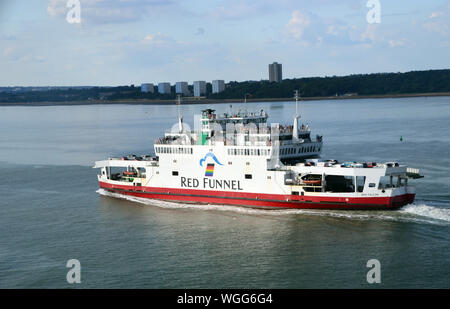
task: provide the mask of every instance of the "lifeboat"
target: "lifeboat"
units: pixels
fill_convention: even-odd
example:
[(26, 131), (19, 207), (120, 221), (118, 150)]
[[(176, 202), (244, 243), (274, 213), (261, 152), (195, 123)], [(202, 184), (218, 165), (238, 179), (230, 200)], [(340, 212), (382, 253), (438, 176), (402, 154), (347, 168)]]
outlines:
[(316, 180), (313, 179), (309, 180), (303, 180), (303, 183), (306, 184), (319, 185), (321, 184), (321, 180)]

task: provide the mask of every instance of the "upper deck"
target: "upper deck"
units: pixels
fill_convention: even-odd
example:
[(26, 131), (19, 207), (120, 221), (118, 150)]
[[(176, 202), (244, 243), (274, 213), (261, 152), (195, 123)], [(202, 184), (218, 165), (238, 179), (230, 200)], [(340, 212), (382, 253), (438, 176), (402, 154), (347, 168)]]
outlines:
[[(280, 141), (280, 145), (292, 145), (294, 130), (294, 125), (276, 125), (268, 126), (267, 121), (268, 117), (267, 113), (262, 110), (258, 112), (244, 112), (240, 110), (235, 113), (224, 113), (219, 115), (215, 114), (215, 110), (210, 109), (202, 110), (201, 123), (201, 128), (189, 131), (182, 129), (167, 131), (164, 137), (155, 140), (155, 145), (214, 145), (217, 143), (223, 143), (227, 146), (266, 146), (271, 145), (274, 140)], [(311, 132), (309, 125), (302, 124), (298, 129), (296, 143), (312, 143)], [(321, 142), (322, 136), (317, 136), (316, 141)]]
[(194, 125), (194, 130), (187, 129), (183, 124), (180, 110), (178, 118), (178, 126), (173, 126), (171, 130), (166, 132), (164, 136), (154, 141), (155, 153), (159, 155), (183, 153), (184, 149), (177, 149), (183, 146), (211, 146), (237, 148), (227, 151), (232, 154), (252, 152), (255, 147), (265, 151), (264, 147), (272, 147), (283, 163), (296, 163), (306, 158), (319, 157), (322, 146), (322, 136), (317, 135), (315, 139), (311, 139), (311, 130), (308, 124), (297, 125), (299, 116), (295, 115), (293, 125), (288, 124), (284, 125), (274, 124), (268, 125), (267, 120), (269, 116), (263, 109), (256, 112), (250, 112), (241, 109), (235, 112), (231, 111), (217, 114), (214, 109), (204, 109)]

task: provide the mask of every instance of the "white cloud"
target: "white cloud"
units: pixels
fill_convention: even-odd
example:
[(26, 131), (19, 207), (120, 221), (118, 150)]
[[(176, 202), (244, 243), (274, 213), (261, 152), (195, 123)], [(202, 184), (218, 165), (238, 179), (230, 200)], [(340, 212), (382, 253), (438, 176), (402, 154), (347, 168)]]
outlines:
[(366, 30), (361, 35), (361, 41), (366, 42), (368, 41), (373, 42), (376, 40), (376, 34), (378, 27), (378, 25), (376, 24), (367, 24)]
[(143, 42), (144, 43), (149, 45), (160, 46), (164, 45), (165, 44), (175, 42), (175, 40), (170, 37), (159, 32), (154, 34), (149, 34), (144, 37)]
[(404, 46), (407, 40), (403, 38), (398, 40), (391, 39), (393, 40), (389, 40), (389, 45), (392, 47), (397, 47)]
[(255, 17), (259, 17), (262, 15), (271, 13), (278, 8), (270, 2), (263, 0), (227, 0), (222, 2), (217, 6), (211, 8), (208, 15), (214, 19), (223, 20), (230, 20), (247, 19)]
[(310, 26), (311, 22), (311, 20), (309, 16), (303, 13), (299, 10), (295, 10), (292, 14), (292, 16), (288, 23), (286, 27), (288, 31), (294, 38), (298, 39), (302, 37), (303, 35), (305, 30)]
[(398, 47), (406, 45), (409, 41), (403, 37), (402, 31), (392, 30), (392, 26), (381, 24), (370, 24), (366, 23), (358, 24), (352, 24), (348, 21), (334, 17), (324, 17), (316, 15), (307, 11), (298, 10), (294, 10), (285, 28), (290, 38), (305, 46), (309, 46), (314, 45), (318, 47), (323, 46), (333, 47), (342, 46), (372, 48), (376, 45), (381, 48), (390, 47)]
[(336, 45), (349, 44), (357, 44), (366, 39), (365, 37), (361, 38), (363, 30), (355, 26), (348, 25), (347, 23), (335, 17), (328, 17), (324, 18), (308, 12), (298, 10), (294, 10), (290, 19), (285, 28), (289, 36), (294, 39), (303, 43), (313, 43), (317, 45), (328, 44)]
[(14, 50), (12, 47), (8, 47), (4, 48), (2, 53), (4, 57), (7, 57), (11, 55)]
[(440, 11), (441, 12), (437, 11), (439, 12), (432, 12), (430, 16), (430, 18), (434, 18), (444, 15), (444, 12)]
[(442, 6), (437, 10), (433, 11), (429, 17), (429, 19), (423, 23), (423, 27), (429, 32), (433, 32), (438, 33), (444, 36), (450, 35), (450, 0), (446, 5)]
[(310, 11), (319, 9), (325, 7), (331, 7), (336, 6), (343, 7), (347, 7), (353, 10), (358, 10), (361, 6), (361, 0), (341, 0), (339, 3), (334, 0), (279, 0), (275, 1), (271, 0), (221, 0), (216, 6), (209, 10), (209, 15), (216, 19), (228, 20), (247, 19), (256, 17), (260, 17), (263, 15), (272, 15), (277, 12), (280, 11), (292, 10), (293, 7), (297, 7)]
[(434, 32), (439, 33), (442, 35), (448, 35), (450, 31), (450, 28), (446, 21), (438, 21), (434, 22), (428, 22), (423, 25), (426, 30), (430, 32)]
[[(81, 0), (81, 16), (82, 20), (91, 23), (118, 23), (138, 21), (143, 17), (152, 15), (157, 13), (158, 9), (171, 6), (174, 2), (180, 0)], [(66, 17), (66, 15), (69, 10), (66, 6), (67, 4), (67, 0), (48, 0), (47, 11), (48, 14), (53, 17)]]
[(67, 11), (66, 6), (67, 1), (65, 0), (49, 0), (47, 8), (47, 12), (50, 16), (54, 17), (59, 16), (63, 16), (65, 15)]

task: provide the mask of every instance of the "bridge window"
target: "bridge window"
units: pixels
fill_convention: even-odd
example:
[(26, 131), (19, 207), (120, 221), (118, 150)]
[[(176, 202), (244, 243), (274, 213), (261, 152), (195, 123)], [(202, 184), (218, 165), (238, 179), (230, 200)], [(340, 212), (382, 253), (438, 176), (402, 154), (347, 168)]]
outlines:
[(245, 174), (245, 179), (252, 179), (252, 175), (250, 174)]
[(365, 176), (358, 176), (356, 177), (357, 191), (359, 192), (363, 192), (366, 178)]

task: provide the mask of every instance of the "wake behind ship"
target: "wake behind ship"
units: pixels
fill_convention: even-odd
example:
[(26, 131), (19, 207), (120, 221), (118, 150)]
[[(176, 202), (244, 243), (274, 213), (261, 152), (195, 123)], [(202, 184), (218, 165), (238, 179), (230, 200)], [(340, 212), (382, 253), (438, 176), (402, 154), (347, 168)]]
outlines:
[(308, 125), (298, 125), (298, 101), (296, 96), (296, 112), (293, 125), (267, 125), (268, 114), (261, 110), (257, 112), (231, 112), (218, 115), (211, 109), (203, 109), (198, 129), (186, 130), (179, 112), (178, 126), (154, 142), (155, 156), (130, 156), (105, 160), (96, 162), (94, 168), (100, 168), (98, 179), (100, 187), (110, 192), (150, 199), (158, 199), (186, 203), (217, 204), (271, 208), (348, 209), (393, 209), (414, 202), (415, 189), (408, 184), (408, 179), (421, 177), (418, 170), (408, 168), (395, 162), (380, 163), (372, 162), (348, 162), (340, 163), (335, 160), (318, 160), (322, 147), (322, 137), (318, 135), (313, 139)]

